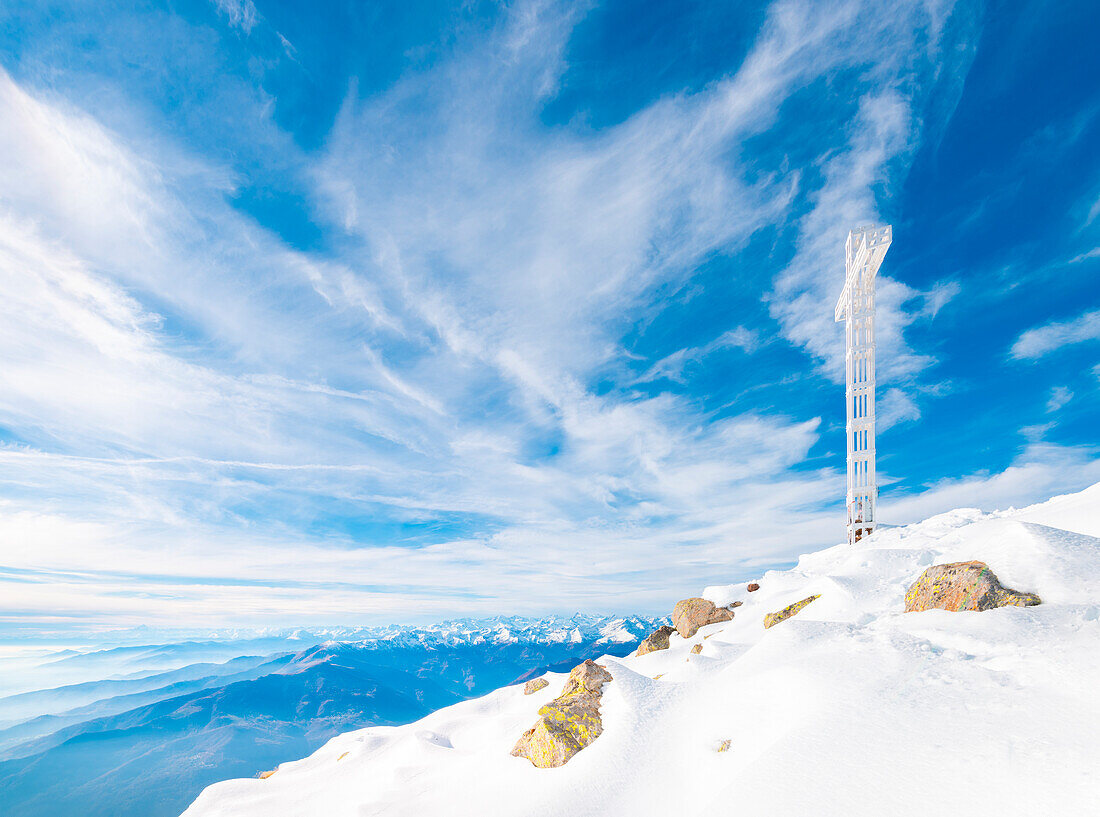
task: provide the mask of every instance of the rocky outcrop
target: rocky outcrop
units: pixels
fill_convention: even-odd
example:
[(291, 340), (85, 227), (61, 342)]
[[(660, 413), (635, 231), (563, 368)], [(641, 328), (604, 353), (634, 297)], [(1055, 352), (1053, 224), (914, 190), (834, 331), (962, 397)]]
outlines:
[(971, 561), (932, 566), (927, 569), (908, 590), (905, 597), (905, 611), (910, 612), (937, 609), (952, 611), (982, 611), (1005, 606), (1033, 606), (1041, 603), (1041, 599), (1035, 594), (1016, 591), (1003, 587), (996, 576), (986, 564), (980, 561)]
[(820, 594), (811, 596), (787, 606), (779, 611), (767, 614), (764, 618), (764, 627), (769, 628), (797, 614), (808, 605), (820, 597)]
[(754, 592), (760, 589), (760, 585), (757, 583), (750, 583), (747, 587), (747, 592)]
[(549, 686), (549, 682), (544, 678), (538, 678), (527, 681), (524, 687), (524, 694), (529, 695), (539, 691), (545, 687)]
[(675, 605), (672, 618), (673, 625), (683, 638), (691, 638), (702, 626), (731, 620), (735, 616), (729, 609), (716, 607), (712, 602), (702, 598), (695, 597), (682, 600)]
[(669, 647), (669, 636), (675, 631), (673, 627), (664, 625), (644, 639), (639, 646), (637, 650), (637, 655), (643, 655), (651, 652), (668, 649)]
[(511, 752), (512, 756), (525, 757), (537, 768), (550, 768), (562, 766), (603, 732), (599, 708), (603, 685), (613, 679), (607, 669), (589, 659), (572, 670), (560, 695), (553, 701), (539, 709), (540, 718), (533, 728), (523, 734)]

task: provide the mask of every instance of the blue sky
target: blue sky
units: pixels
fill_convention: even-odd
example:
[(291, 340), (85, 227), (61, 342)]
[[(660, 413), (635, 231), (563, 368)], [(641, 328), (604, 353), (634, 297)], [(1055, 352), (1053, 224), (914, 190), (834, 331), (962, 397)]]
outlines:
[(853, 225), (891, 222), (896, 236), (879, 280), (879, 459), (882, 521), (903, 523), (958, 506), (1022, 505), (1100, 481), (1100, 57), (1091, 40), (1100, 18), (1093, 3), (612, 2), (292, 3), (216, 0), (162, 4), (8, 2), (0, 12), (0, 479), (0, 636), (30, 638), (147, 625), (195, 628), (399, 621), (497, 613), (660, 612), (706, 585), (746, 578), (843, 538), (843, 336), (831, 313), (843, 279), (843, 240)]

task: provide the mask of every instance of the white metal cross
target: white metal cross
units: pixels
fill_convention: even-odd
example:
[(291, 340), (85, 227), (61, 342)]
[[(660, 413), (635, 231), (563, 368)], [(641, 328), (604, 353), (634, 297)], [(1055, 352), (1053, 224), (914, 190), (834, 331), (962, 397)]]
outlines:
[(851, 231), (846, 242), (846, 278), (843, 290), (835, 308), (835, 321), (846, 321), (846, 421), (848, 542), (853, 544), (872, 532), (876, 524), (877, 498), (875, 431), (875, 278), (892, 240), (892, 229), (889, 225), (878, 227), (868, 225)]

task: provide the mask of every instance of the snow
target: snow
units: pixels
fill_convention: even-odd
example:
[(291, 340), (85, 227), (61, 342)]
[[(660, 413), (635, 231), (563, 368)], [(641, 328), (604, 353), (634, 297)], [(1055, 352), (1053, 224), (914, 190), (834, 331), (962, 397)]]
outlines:
[[(543, 704), (560, 692), (565, 674), (547, 674), (551, 686), (527, 697), (515, 686), (437, 712), (407, 727), (365, 729), (337, 736), (309, 758), (282, 765), (272, 778), (225, 781), (205, 789), (185, 817), (325, 817), (428, 814), (534, 817), (576, 813), (656, 815), (742, 811), (770, 815), (925, 815), (939, 813), (1027, 813), (1061, 815), (1094, 813), (1100, 786), (1100, 517), (1100, 486), (1025, 509), (987, 514), (971, 509), (953, 511), (907, 527), (884, 529), (854, 547), (842, 545), (804, 556), (792, 570), (767, 572), (751, 595), (743, 583), (709, 588), (704, 593), (715, 602), (743, 601), (733, 621), (704, 628), (690, 640), (672, 635), (670, 650), (603, 662), (614, 675), (603, 696), (604, 734), (561, 769), (539, 770), (508, 752)], [(1007, 586), (1040, 594), (1043, 605), (975, 613), (903, 612), (904, 591), (928, 565), (970, 559), (986, 561)], [(822, 596), (794, 618), (764, 631), (763, 615), (817, 592)], [(715, 751), (723, 740), (732, 741), (728, 752)]]

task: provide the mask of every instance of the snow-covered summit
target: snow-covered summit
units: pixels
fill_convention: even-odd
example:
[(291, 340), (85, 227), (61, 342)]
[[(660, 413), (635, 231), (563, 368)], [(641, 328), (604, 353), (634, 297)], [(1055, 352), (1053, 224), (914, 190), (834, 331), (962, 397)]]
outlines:
[[(792, 570), (766, 572), (756, 593), (739, 584), (707, 588), (704, 595), (719, 604), (742, 600), (734, 621), (706, 626), (689, 640), (673, 634), (669, 650), (602, 662), (613, 673), (600, 704), (605, 732), (561, 769), (539, 769), (508, 752), (542, 706), (559, 693), (565, 674), (547, 674), (550, 686), (528, 697), (516, 686), (444, 709), (406, 727), (374, 727), (340, 735), (305, 760), (284, 764), (268, 779), (229, 780), (206, 789), (185, 817), (276, 817), (398, 815), (652, 815), (741, 812), (769, 815), (925, 815), (944, 812), (981, 813), (1086, 814), (1100, 801), (1100, 588), (1100, 490), (1100, 486), (1025, 509), (989, 514), (964, 509), (937, 516), (916, 525), (882, 530), (854, 547), (844, 545), (803, 556)], [(971, 559), (983, 560), (1007, 586), (1039, 594), (1043, 605), (975, 613), (903, 612), (905, 590), (927, 566)], [(762, 616), (814, 593), (821, 597), (793, 618), (765, 631)]]

